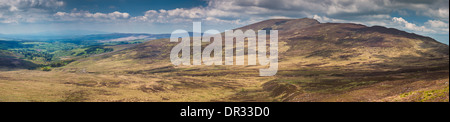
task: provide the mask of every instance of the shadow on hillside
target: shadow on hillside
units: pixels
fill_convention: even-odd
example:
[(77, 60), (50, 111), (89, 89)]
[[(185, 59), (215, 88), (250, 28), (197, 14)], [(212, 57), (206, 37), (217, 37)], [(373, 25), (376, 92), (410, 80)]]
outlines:
[(22, 69), (34, 69), (38, 67), (38, 65), (33, 63), (32, 62), (19, 59), (15, 58), (7, 57), (0, 57), (0, 71), (6, 71)]

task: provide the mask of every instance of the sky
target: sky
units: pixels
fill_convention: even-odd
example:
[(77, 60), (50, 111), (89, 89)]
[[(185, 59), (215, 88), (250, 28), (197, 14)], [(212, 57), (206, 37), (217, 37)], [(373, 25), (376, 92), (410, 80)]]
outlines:
[(446, 44), (449, 44), (449, 0), (0, 0), (0, 34), (27, 34), (76, 30), (103, 32), (114, 33), (152, 33), (156, 34), (169, 33), (177, 29), (192, 30), (192, 22), (202, 22), (202, 30), (213, 29), (223, 31), (243, 26), (267, 19), (290, 18), (312, 18), (324, 23), (328, 22), (337, 23), (356, 23), (371, 26), (377, 25), (400, 29), (409, 32), (432, 37), (437, 40)]

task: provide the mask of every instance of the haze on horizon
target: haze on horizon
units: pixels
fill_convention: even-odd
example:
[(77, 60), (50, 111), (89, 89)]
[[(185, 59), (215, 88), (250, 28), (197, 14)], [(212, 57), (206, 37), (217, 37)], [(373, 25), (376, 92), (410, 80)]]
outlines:
[(146, 1), (138, 0), (105, 0), (0, 0), (0, 34), (32, 34), (48, 32), (77, 31), (114, 33), (112, 32), (129, 33), (151, 33), (155, 34), (168, 33), (178, 29), (192, 30), (192, 21), (198, 21), (202, 22), (203, 31), (210, 29), (215, 29), (221, 31), (232, 29), (267, 19), (286, 18), (312, 18), (324, 23), (328, 22), (337, 23), (354, 23), (363, 24), (369, 26), (379, 25), (398, 29), (431, 37), (445, 44), (449, 44), (449, 0), (325, 0), (321, 1), (305, 0), (280, 0), (276, 2), (269, 0), (192, 0), (188, 1), (184, 0), (150, 0)]

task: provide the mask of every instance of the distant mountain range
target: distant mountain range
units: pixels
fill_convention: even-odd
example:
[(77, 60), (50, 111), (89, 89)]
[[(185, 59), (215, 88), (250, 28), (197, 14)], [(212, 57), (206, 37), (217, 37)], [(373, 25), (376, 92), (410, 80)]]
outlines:
[[(107, 41), (111, 40), (112, 41), (118, 41), (122, 40), (125, 41), (129, 41), (135, 39), (151, 39), (151, 40), (155, 39), (170, 38), (170, 34), (158, 34), (136, 33), (115, 33), (97, 32), (99, 34), (91, 34), (96, 32), (95, 31), (88, 31), (84, 32), (80, 31), (66, 31), (62, 32), (56, 33), (51, 32), (47, 32), (30, 34), (0, 34), (0, 40), (21, 40), (42, 41), (63, 40), (88, 40)], [(192, 36), (194, 34), (191, 32), (188, 33)], [(70, 33), (73, 32), (75, 33)]]
[(98, 34), (107, 34), (108, 32), (95, 31), (81, 30), (65, 30), (63, 31), (48, 31), (35, 33), (19, 34), (0, 34), (0, 38), (6, 39), (19, 40), (44, 40), (55, 39), (70, 38), (87, 35)]

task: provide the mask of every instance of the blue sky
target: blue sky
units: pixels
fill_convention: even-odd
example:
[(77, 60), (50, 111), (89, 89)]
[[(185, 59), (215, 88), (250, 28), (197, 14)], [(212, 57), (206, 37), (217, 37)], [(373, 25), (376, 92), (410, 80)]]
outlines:
[(437, 40), (447, 44), (449, 43), (449, 0), (319, 0), (226, 0), (0, 0), (0, 34), (27, 34), (45, 32), (72, 30), (80, 30), (110, 32), (135, 33), (170, 33), (177, 29), (182, 29), (191, 30), (192, 22), (197, 21), (203, 22), (203, 30), (214, 29), (222, 31), (235, 28), (267, 19), (282, 18), (313, 18), (323, 22), (348, 23), (357, 23), (369, 26), (378, 25), (399, 29), (431, 37)]

